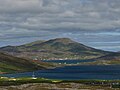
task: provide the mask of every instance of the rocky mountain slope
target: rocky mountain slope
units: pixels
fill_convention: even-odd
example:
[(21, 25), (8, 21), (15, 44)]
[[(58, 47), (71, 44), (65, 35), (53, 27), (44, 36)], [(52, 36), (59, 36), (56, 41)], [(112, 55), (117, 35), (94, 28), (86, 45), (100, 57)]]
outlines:
[(52, 59), (50, 60), (55, 59), (89, 59), (98, 57), (106, 55), (112, 52), (109, 52), (105, 51), (92, 48), (84, 45), (80, 43), (74, 41), (68, 38), (55, 38), (57, 39), (53, 39), (46, 41), (37, 41), (23, 45), (17, 46), (8, 46), (0, 48), (0, 50), (9, 54), (19, 57), (27, 58), (32, 59), (36, 59), (36, 58), (41, 60), (42, 59)]

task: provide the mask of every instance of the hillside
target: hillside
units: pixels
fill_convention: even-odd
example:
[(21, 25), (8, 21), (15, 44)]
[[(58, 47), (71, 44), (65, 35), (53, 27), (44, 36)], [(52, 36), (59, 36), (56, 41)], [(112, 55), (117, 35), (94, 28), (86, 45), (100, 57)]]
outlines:
[(5, 73), (20, 72), (29, 71), (41, 69), (44, 69), (44, 67), (38, 65), (28, 60), (14, 57), (12, 56), (1, 53), (0, 54), (0, 73)]
[(74, 41), (68, 38), (56, 38), (58, 39), (53, 39), (46, 41), (37, 41), (23, 45), (17, 46), (8, 46), (0, 48), (1, 51), (8, 53), (12, 55), (14, 55), (18, 57), (21, 57), (33, 59), (52, 59), (50, 60), (55, 59), (89, 59), (98, 57), (106, 55), (110, 53), (110, 52), (100, 50), (89, 47), (82, 44)]

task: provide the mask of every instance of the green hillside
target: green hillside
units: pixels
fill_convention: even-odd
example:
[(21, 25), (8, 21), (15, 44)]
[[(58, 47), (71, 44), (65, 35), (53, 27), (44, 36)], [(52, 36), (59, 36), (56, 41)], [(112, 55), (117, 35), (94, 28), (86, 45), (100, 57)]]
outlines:
[(1, 53), (0, 54), (0, 73), (6, 73), (19, 72), (30, 71), (35, 70), (44, 69), (44, 67), (41, 67), (41, 66), (34, 63), (28, 60), (14, 57), (12, 56)]
[(41, 59), (61, 59), (59, 58), (64, 59), (89, 59), (98, 57), (109, 54), (110, 52), (100, 50), (89, 47), (82, 44), (74, 41), (68, 38), (56, 38), (58, 39), (53, 39), (46, 41), (37, 41), (23, 45), (17, 46), (8, 46), (0, 48), (1, 51), (6, 52), (12, 55), (14, 55), (20, 57), (28, 58), (32, 59), (36, 58)]

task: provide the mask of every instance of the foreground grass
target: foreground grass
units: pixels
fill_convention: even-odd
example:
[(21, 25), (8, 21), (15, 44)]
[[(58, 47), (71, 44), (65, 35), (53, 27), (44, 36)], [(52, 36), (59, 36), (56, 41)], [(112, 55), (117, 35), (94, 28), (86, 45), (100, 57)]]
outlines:
[[(36, 88), (41, 88), (39, 89), (32, 89), (35, 90), (51, 90), (51, 89), (53, 90), (54, 88), (58, 88), (54, 90), (56, 90), (60, 88), (63, 88), (59, 90), (61, 90), (64, 88), (64, 90), (68, 90), (66, 89), (65, 88), (69, 88), (69, 90), (73, 90), (70, 88), (78, 88), (75, 90), (83, 89), (87, 89), (94, 90), (98, 89), (109, 90), (107, 89), (112, 90), (118, 90), (116, 89), (120, 90), (120, 80), (56, 80), (52, 79), (38, 78), (31, 78), (27, 77), (23, 78), (13, 78), (1, 77), (0, 80), (0, 87), (4, 88), (4, 87), (8, 88), (7, 90), (28, 90), (26, 89), (30, 87), (27, 86), (30, 86)], [(25, 88), (19, 89), (15, 89), (16, 88), (21, 87), (20, 86)], [(11, 88), (13, 88), (13, 89), (8, 89)], [(2, 90), (1, 88), (0, 90)], [(13, 86), (15, 87), (12, 87)]]
[(15, 86), (9, 86), (7, 87), (3, 86), (5, 87), (0, 87), (0, 90), (118, 90), (120, 89), (107, 87), (97, 86), (93, 86), (77, 83), (51, 83), (53, 84), (49, 83), (32, 83), (30, 84), (26, 84)]

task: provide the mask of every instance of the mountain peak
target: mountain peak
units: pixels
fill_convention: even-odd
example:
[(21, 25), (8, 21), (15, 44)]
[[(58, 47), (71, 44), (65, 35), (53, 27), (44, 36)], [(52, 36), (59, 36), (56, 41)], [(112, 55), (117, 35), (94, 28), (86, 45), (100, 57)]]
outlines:
[(62, 40), (73, 41), (69, 38), (57, 38), (55, 39), (53, 40)]
[(5, 47), (4, 48), (0, 48), (1, 51), (7, 52), (11, 54), (11, 53), (18, 56), (19, 57), (21, 57), (33, 59), (33, 57), (37, 57), (36, 56), (41, 59), (42, 57), (42, 59), (59, 58), (69, 58), (86, 59), (90, 59), (90, 58), (102, 56), (108, 54), (109, 52), (104, 51), (92, 48), (84, 45), (80, 43), (74, 41), (68, 38), (55, 38), (57, 39), (53, 39), (46, 41), (38, 41), (25, 45), (9, 48)]
[(57, 39), (53, 39), (46, 41), (49, 42), (57, 42), (65, 44), (71, 43), (75, 43), (75, 41), (74, 41), (69, 38), (55, 38)]

